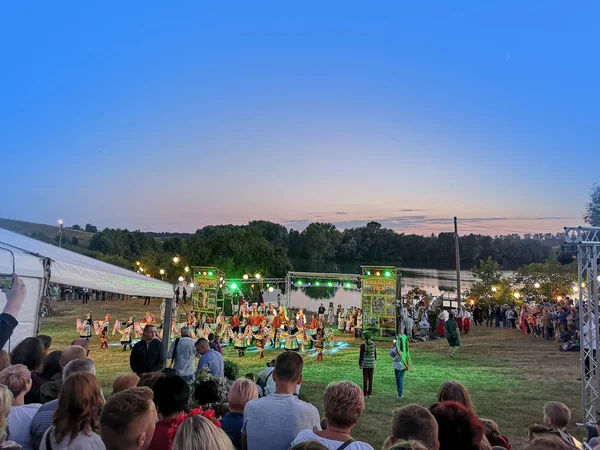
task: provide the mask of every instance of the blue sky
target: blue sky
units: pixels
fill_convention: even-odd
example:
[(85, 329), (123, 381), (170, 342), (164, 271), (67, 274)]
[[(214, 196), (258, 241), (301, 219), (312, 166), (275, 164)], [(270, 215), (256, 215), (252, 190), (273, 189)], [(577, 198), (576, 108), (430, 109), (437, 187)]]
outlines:
[(265, 219), (300, 228), (310, 221), (331, 221), (344, 228), (375, 220), (399, 231), (425, 233), (450, 230), (450, 218), (457, 214), (466, 231), (497, 233), (509, 232), (560, 231), (563, 225), (580, 224), (591, 186), (597, 181), (600, 98), (598, 4), (548, 1), (430, 2), (423, 6), (403, 5), (399, 2), (230, 2), (212, 6), (205, 2), (67, 2), (0, 6), (0, 48), (2, 52), (0, 123), (3, 198), (0, 216), (47, 223), (63, 218), (67, 224), (92, 222), (97, 225), (167, 231), (192, 231), (204, 225)]

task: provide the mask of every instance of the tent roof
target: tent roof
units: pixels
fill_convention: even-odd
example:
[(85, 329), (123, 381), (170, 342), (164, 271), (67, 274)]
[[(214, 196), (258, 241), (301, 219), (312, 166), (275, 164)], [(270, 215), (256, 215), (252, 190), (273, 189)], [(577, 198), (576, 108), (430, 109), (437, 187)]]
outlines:
[[(0, 228), (0, 247), (10, 248), (15, 254), (15, 261), (17, 273), (21, 270), (26, 270), (31, 277), (36, 273), (32, 258), (39, 260), (39, 256), (52, 259), (50, 282), (129, 295), (158, 297), (165, 298), (173, 296), (173, 288), (171, 284), (138, 274), (130, 270), (125, 269), (64, 249), (24, 236)], [(38, 276), (43, 277), (42, 264), (37, 264), (39, 268)], [(25, 257), (30, 254), (30, 258)]]

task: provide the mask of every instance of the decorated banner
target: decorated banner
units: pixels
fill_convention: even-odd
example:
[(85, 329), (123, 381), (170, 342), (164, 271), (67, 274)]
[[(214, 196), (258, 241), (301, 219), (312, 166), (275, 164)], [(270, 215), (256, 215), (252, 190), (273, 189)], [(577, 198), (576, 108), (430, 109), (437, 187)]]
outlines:
[(370, 331), (373, 335), (386, 336), (395, 336), (396, 322), (396, 299), (397, 279), (395, 267), (377, 266), (366, 266), (362, 268), (362, 287), (361, 291), (362, 295), (363, 331)]
[(223, 273), (218, 269), (210, 267), (192, 267), (193, 275), (192, 302), (192, 310), (197, 313), (210, 315), (215, 319), (219, 305), (217, 297), (220, 287), (220, 283), (223, 279)]

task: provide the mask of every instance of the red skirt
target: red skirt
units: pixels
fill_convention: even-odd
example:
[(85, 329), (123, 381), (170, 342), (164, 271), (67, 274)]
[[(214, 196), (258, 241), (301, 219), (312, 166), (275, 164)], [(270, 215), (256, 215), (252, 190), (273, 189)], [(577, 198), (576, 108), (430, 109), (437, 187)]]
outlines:
[(440, 320), (437, 326), (437, 330), (436, 331), (438, 336), (443, 337), (445, 337), (445, 321), (440, 319)]
[(464, 331), (466, 332), (470, 331), (470, 320), (469, 318), (465, 318), (463, 322)]
[(459, 331), (463, 331), (463, 318), (458, 318), (454, 319), (456, 320), (459, 330)]

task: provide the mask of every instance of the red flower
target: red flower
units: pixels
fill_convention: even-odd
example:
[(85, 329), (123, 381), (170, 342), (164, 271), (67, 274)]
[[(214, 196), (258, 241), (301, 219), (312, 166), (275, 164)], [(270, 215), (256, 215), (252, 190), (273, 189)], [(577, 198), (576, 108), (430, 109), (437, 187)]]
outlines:
[(168, 432), (169, 440), (169, 448), (172, 448), (173, 440), (178, 429), (181, 424), (188, 418), (196, 415), (200, 415), (210, 420), (217, 428), (221, 428), (221, 424), (219, 420), (215, 419), (215, 414), (214, 410), (210, 409), (204, 411), (202, 407), (200, 407), (191, 410), (189, 414), (180, 413), (173, 424), (171, 426)]

